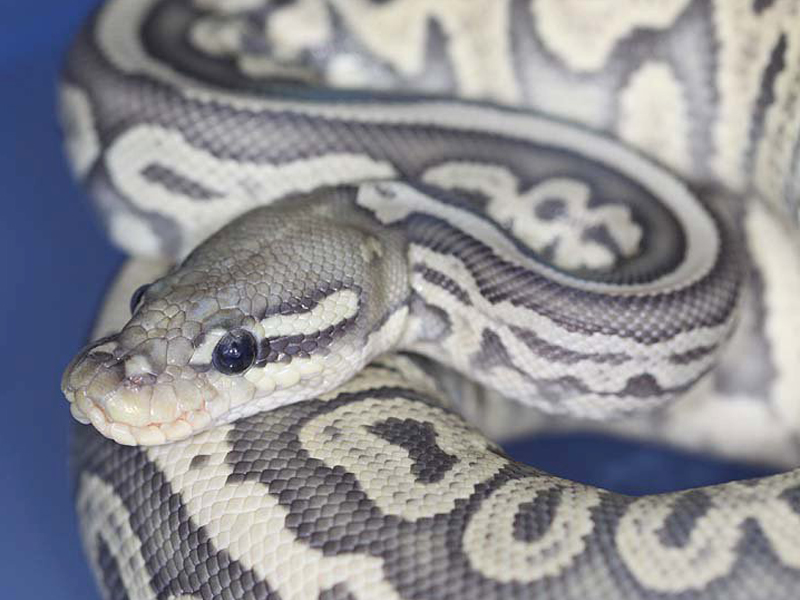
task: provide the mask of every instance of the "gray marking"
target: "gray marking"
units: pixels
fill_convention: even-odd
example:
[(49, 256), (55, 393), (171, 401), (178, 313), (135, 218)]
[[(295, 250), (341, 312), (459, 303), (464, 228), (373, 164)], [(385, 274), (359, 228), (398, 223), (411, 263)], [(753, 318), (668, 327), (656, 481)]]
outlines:
[(544, 200), (536, 206), (535, 211), (536, 217), (544, 221), (551, 221), (566, 217), (567, 213), (566, 206), (563, 200), (559, 198), (549, 198)]
[(356, 325), (358, 315), (311, 334), (299, 334), (267, 338), (259, 342), (259, 349), (257, 358), (254, 364), (255, 367), (262, 367), (268, 363), (283, 362), (290, 362), (294, 357), (307, 358), (314, 352), (325, 349), (332, 344), (334, 340), (344, 335)]
[(676, 501), (670, 514), (665, 520), (663, 526), (657, 533), (658, 537), (666, 547), (677, 548), (684, 547), (688, 542), (698, 520), (704, 516), (712, 506), (711, 501), (706, 493), (696, 490), (689, 490)]
[(532, 330), (524, 329), (514, 326), (508, 327), (515, 336), (519, 338), (533, 353), (552, 362), (571, 364), (575, 364), (582, 361), (590, 361), (596, 363), (613, 365), (621, 365), (630, 360), (630, 356), (622, 353), (581, 353), (546, 341), (541, 338)]
[(437, 433), (432, 423), (415, 421), (411, 419), (402, 420), (391, 417), (385, 420), (377, 422), (368, 428), (371, 433), (391, 443), (407, 450), (412, 461), (411, 472), (418, 483), (427, 484), (439, 482), (454, 465), (459, 462), (457, 457), (445, 453), (436, 443)]
[(162, 186), (169, 191), (198, 200), (208, 200), (223, 197), (223, 193), (208, 188), (196, 181), (189, 179), (167, 167), (157, 163), (153, 163), (143, 169), (141, 173), (145, 179)]
[(200, 454), (193, 457), (190, 463), (189, 467), (191, 470), (203, 468), (208, 462), (211, 456), (208, 455)]
[(330, 588), (321, 592), (319, 596), (319, 600), (358, 600), (358, 598), (349, 591), (347, 584), (341, 583), (342, 584), (337, 584)]
[(784, 73), (786, 64), (787, 42), (786, 34), (782, 34), (771, 51), (768, 63), (762, 74), (762, 79), (759, 93), (750, 122), (750, 142), (745, 157), (745, 163), (749, 172), (753, 170), (758, 141), (762, 137), (768, 110), (774, 103), (776, 98), (775, 88), (778, 77)]
[(440, 342), (453, 333), (453, 324), (447, 312), (439, 307), (428, 303), (418, 294), (414, 292), (411, 296), (409, 303), (410, 313), (423, 322), (419, 334), (418, 342)]
[(532, 501), (520, 504), (517, 512), (514, 517), (513, 526), (513, 536), (515, 540), (527, 543), (534, 543), (547, 533), (553, 522), (556, 510), (561, 503), (562, 490), (557, 489), (537, 492)]
[(108, 545), (102, 535), (98, 535), (95, 541), (96, 557), (98, 573), (98, 583), (102, 589), (105, 600), (129, 600), (129, 596), (124, 584), (117, 559), (112, 553)]
[(422, 263), (415, 263), (412, 269), (415, 272), (420, 273), (425, 280), (444, 289), (454, 296), (463, 304), (467, 306), (472, 306), (472, 302), (467, 292), (453, 279), (447, 275)]
[(527, 377), (526, 374), (515, 366), (507, 349), (499, 336), (492, 330), (485, 328), (481, 333), (481, 343), (480, 350), (473, 355), (470, 361), (473, 368), (478, 369), (490, 370), (491, 368), (499, 366), (510, 368)]
[(682, 353), (675, 353), (669, 356), (669, 361), (674, 364), (689, 364), (714, 353), (719, 350), (719, 345), (711, 345), (707, 346), (699, 346), (688, 350)]
[(759, 14), (770, 8), (775, 4), (775, 0), (753, 0), (753, 11), (757, 14)]

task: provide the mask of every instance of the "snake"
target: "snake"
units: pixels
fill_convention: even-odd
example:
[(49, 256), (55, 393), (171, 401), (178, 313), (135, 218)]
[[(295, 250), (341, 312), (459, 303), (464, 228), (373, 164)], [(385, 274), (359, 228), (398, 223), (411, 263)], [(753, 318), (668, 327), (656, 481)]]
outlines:
[[(798, 432), (800, 131), (800, 1), (783, 0), (108, 0), (90, 16), (68, 51), (58, 91), (66, 154), (112, 242), (134, 257), (112, 287), (92, 340), (66, 368), (61, 386), (76, 421), (71, 454), (76, 509), (86, 555), (104, 599), (136, 600), (677, 599), (796, 599), (800, 585), (800, 470), (671, 493), (632, 497), (557, 477), (511, 459), (468, 413), (471, 399), (484, 408), (597, 424), (644, 420), (656, 431), (687, 396), (711, 397), (716, 434), (699, 442), (704, 449), (745, 453), (769, 447), (788, 465), (797, 464)], [(736, 436), (767, 413), (763, 444)], [(706, 417), (690, 412), (685, 428)]]

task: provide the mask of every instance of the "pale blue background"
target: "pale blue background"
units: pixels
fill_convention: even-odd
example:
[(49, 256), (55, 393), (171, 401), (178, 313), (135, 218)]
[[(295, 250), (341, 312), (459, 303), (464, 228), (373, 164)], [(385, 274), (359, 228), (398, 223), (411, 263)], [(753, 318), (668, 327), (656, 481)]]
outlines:
[[(73, 514), (67, 464), (67, 445), (70, 417), (58, 388), (61, 371), (85, 337), (104, 288), (122, 258), (101, 236), (83, 196), (70, 179), (60, 152), (54, 102), (54, 86), (60, 60), (68, 39), (94, 2), (87, 0), (0, 0), (0, 189), (2, 212), (0, 219), (0, 317), (3, 323), (0, 338), (0, 478), (0, 597), (4, 599), (91, 599), (97, 596), (81, 552)], [(755, 470), (687, 457), (673, 452), (585, 436), (541, 440), (508, 448), (513, 454), (552, 472), (630, 493), (658, 491), (759, 474)]]

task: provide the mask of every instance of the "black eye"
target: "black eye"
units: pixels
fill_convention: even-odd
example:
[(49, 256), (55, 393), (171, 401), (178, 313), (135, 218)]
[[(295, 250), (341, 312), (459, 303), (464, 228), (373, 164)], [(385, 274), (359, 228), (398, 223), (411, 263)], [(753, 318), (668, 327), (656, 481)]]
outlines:
[(138, 306), (147, 290), (150, 286), (150, 284), (146, 284), (137, 288), (133, 293), (130, 300), (130, 311), (132, 315)]
[(213, 351), (212, 362), (215, 368), (220, 372), (227, 375), (242, 373), (253, 364), (256, 353), (256, 342), (252, 334), (244, 330), (234, 330), (225, 335), (218, 343)]

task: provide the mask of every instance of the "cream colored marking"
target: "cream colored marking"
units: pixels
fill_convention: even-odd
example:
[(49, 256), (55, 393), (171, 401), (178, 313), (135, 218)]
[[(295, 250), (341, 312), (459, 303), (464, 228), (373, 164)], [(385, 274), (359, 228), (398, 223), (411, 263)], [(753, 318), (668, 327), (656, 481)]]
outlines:
[[(622, 286), (589, 281), (570, 276), (548, 267), (525, 256), (494, 226), (487, 221), (467, 211), (440, 202), (401, 182), (365, 183), (360, 186), (356, 201), (359, 205), (372, 211), (382, 224), (390, 224), (403, 219), (414, 210), (439, 216), (463, 231), (470, 231), (472, 236), (490, 245), (501, 257), (523, 266), (529, 270), (543, 274), (550, 279), (579, 289), (619, 295), (634, 295), (646, 292), (665, 292), (687, 286), (704, 276), (716, 261), (719, 242), (716, 226), (708, 213), (681, 183), (662, 171), (649, 171), (653, 176), (659, 179), (663, 176), (659, 186), (653, 186), (657, 196), (675, 216), (685, 234), (687, 247), (685, 259), (674, 269), (657, 280), (644, 284)], [(647, 169), (654, 167), (645, 162), (637, 180), (644, 184), (648, 176)]]
[(207, 365), (211, 364), (214, 350), (219, 341), (227, 334), (227, 331), (220, 329), (214, 329), (205, 333), (205, 337), (200, 344), (195, 350), (189, 362), (190, 365), (196, 366)]
[[(155, 0), (113, 0), (105, 6), (98, 24), (98, 42), (113, 65), (123, 72), (148, 74), (172, 86), (188, 98), (250, 111), (293, 111), (297, 114), (367, 123), (435, 124), (461, 131), (474, 131), (476, 122), (486, 132), (518, 139), (535, 140), (558, 147), (583, 148), (589, 157), (614, 166), (638, 181), (645, 170), (642, 159), (619, 145), (582, 130), (535, 116), (449, 102), (416, 103), (412, 105), (328, 104), (322, 103), (302, 104), (228, 92), (191, 79), (152, 59), (143, 49), (131, 23), (140, 23)], [(732, 1), (716, 4), (716, 10), (722, 41), (718, 88), (727, 91), (720, 94), (721, 112), (715, 126), (715, 171), (730, 185), (741, 185), (744, 171), (740, 162), (750, 125), (752, 99), (760, 87), (752, 82), (762, 73), (771, 44), (760, 38), (765, 34), (773, 44), (779, 35), (753, 16), (750, 2)], [(792, 22), (789, 8), (778, 14), (773, 10), (765, 11), (761, 17), (780, 22)], [(748, 48), (758, 47), (757, 62), (751, 68), (733, 68), (739, 59), (751, 61)], [(558, 100), (548, 99), (548, 110), (574, 102), (574, 96)], [(583, 115), (583, 119), (598, 126), (597, 118)], [(620, 12), (612, 21), (626, 18), (624, 10)], [(645, 177), (648, 187), (657, 182), (651, 177)], [(544, 10), (558, 9), (557, 2), (553, 2)], [(674, 195), (665, 189), (663, 198)], [(534, 8), (545, 5), (537, 2)]]
[(102, 573), (99, 563), (97, 539), (102, 538), (105, 542), (116, 563), (120, 577), (129, 600), (153, 600), (157, 596), (150, 583), (142, 552), (141, 541), (130, 526), (131, 515), (111, 485), (94, 475), (83, 472), (80, 478), (76, 496), (76, 510), (79, 520), (84, 548), (96, 576)]
[(583, 0), (531, 0), (532, 14), (537, 31), (548, 50), (556, 55), (571, 71), (597, 71), (604, 67), (616, 46), (638, 28), (657, 29), (666, 29), (673, 25), (676, 18), (689, 4), (689, 0), (660, 0), (656, 2), (628, 2), (622, 10), (617, 0), (594, 0), (590, 3)]
[[(219, 228), (219, 223), (227, 221), (255, 206), (265, 205), (290, 193), (300, 193), (355, 180), (391, 178), (396, 172), (388, 163), (376, 161), (363, 155), (341, 153), (302, 159), (278, 165), (262, 164), (220, 159), (187, 143), (179, 133), (153, 125), (139, 125), (122, 134), (107, 151), (105, 160), (114, 184), (133, 203), (143, 210), (158, 213), (185, 223), (183, 216), (190, 212), (193, 216), (191, 224), (186, 223), (183, 252), (188, 252), (198, 239), (203, 239)], [(210, 189), (220, 190), (221, 196), (199, 202), (145, 178), (142, 172), (156, 162)]]
[(763, 130), (760, 135), (756, 149), (755, 174), (754, 180), (760, 193), (783, 212), (788, 208), (792, 210), (791, 216), (796, 223), (800, 216), (799, 198), (786, 198), (784, 186), (789, 176), (800, 177), (800, 164), (795, 164), (794, 151), (800, 135), (800, 70), (796, 67), (800, 62), (800, 32), (796, 26), (800, 19), (800, 7), (795, 3), (790, 14), (784, 18), (782, 32), (786, 37), (787, 44), (783, 58), (785, 66), (776, 79), (774, 86), (775, 101), (767, 110)]
[(796, 232), (790, 230), (756, 199), (752, 199), (745, 221), (746, 232), (752, 258), (758, 268), (764, 283), (763, 300), (766, 306), (765, 335), (770, 342), (773, 366), (777, 372), (773, 381), (770, 398), (783, 423), (796, 430), (800, 425), (800, 319), (800, 313), (797, 309), (797, 301), (800, 296), (800, 274), (797, 267), (800, 260), (800, 245), (794, 236)]
[[(290, 390), (303, 380), (305, 388), (328, 391), (334, 387), (333, 382), (342, 382), (357, 372), (371, 359), (381, 353), (396, 346), (398, 340), (404, 329), (407, 311), (405, 307), (392, 315), (378, 331), (372, 333), (364, 344), (353, 345), (352, 341), (345, 344), (340, 340), (332, 346), (328, 354), (314, 354), (307, 358), (295, 357), (288, 363), (268, 363), (262, 367), (252, 368), (245, 373), (244, 377), (255, 385), (263, 397), (276, 391)], [(340, 307), (344, 303), (354, 315), (357, 310), (358, 295), (349, 290), (342, 290), (337, 293), (348, 292), (344, 297), (345, 303), (333, 301), (335, 306)], [(344, 319), (340, 319), (324, 323), (321, 327), (311, 329), (308, 333), (312, 333)], [(290, 335), (300, 332), (300, 328), (290, 329), (280, 335)], [(303, 316), (303, 315), (286, 315), (286, 317)], [(313, 311), (321, 307), (321, 302)], [(333, 294), (325, 299), (331, 299)]]
[(374, 260), (382, 257), (384, 253), (383, 245), (379, 239), (373, 236), (369, 236), (360, 244), (359, 248), (363, 261), (368, 264)]
[(703, 490), (711, 499), (711, 507), (695, 521), (686, 543), (676, 547), (664, 546), (659, 534), (683, 493), (639, 498), (625, 509), (614, 538), (621, 557), (630, 571), (644, 586), (660, 592), (673, 593), (701, 589), (713, 581), (728, 574), (739, 557), (738, 547), (745, 532), (743, 525), (748, 518), (755, 520), (777, 557), (785, 566), (796, 569), (800, 567), (800, 517), (780, 495), (784, 491), (800, 486), (800, 470), (762, 479), (751, 485), (735, 482)]
[[(550, 379), (578, 374), (593, 391), (617, 394), (614, 398), (583, 393), (559, 402), (559, 409), (584, 417), (601, 418), (611, 411), (645, 408), (648, 404), (645, 400), (619, 395), (629, 379), (642, 373), (651, 373), (662, 386), (670, 387), (694, 380), (715, 359), (709, 355), (686, 364), (669, 363), (668, 356), (695, 348), (717, 343), (726, 337), (733, 323), (710, 328), (701, 328), (684, 333), (655, 346), (649, 346), (612, 335), (597, 334), (589, 336), (568, 331), (538, 313), (504, 302), (492, 304), (483, 297), (470, 273), (459, 260), (452, 256), (442, 255), (423, 247), (412, 246), (410, 256), (411, 264), (425, 264), (454, 278), (469, 295), (473, 305), (468, 306), (441, 287), (428, 282), (418, 274), (412, 274), (412, 286), (428, 303), (441, 308), (449, 315), (455, 333), (429, 349), (424, 342), (416, 343), (414, 328), (409, 329), (404, 345), (449, 363), (455, 368), (491, 386), (502, 395), (552, 411), (555, 407), (537, 399), (537, 388), (514, 369), (501, 366), (476, 370), (470, 359), (481, 350), (481, 333), (485, 328), (497, 334), (508, 350), (510, 359), (517, 368), (538, 378)], [(510, 331), (510, 325), (533, 331), (544, 341), (582, 353), (618, 353), (630, 357), (627, 361), (609, 368), (607, 364), (584, 360), (571, 364), (557, 362), (538, 356)], [(649, 404), (660, 401), (653, 399)]]
[[(415, 0), (416, 6), (409, 7), (407, 3), (400, 7), (402, 27), (391, 12), (399, 8), (393, 4), (377, 6), (362, 0), (336, 0), (337, 11), (354, 30), (359, 39), (378, 55), (406, 75), (416, 74), (422, 66), (425, 48), (425, 34), (429, 14), (433, 14), (451, 37), (450, 56), (453, 61), (460, 88), (465, 95), (475, 97), (494, 97), (510, 103), (518, 98), (519, 92), (512, 68), (507, 30), (509, 21), (509, 0), (500, 0), (487, 4), (477, 2), (466, 11), (451, 11), (446, 5), (435, 0)], [(137, 34), (139, 27), (156, 0), (113, 0), (104, 6), (98, 22), (98, 42), (104, 53), (119, 70), (130, 73), (145, 72), (180, 88), (187, 96), (206, 101), (226, 102), (234, 106), (264, 106), (262, 100), (226, 91), (192, 79), (153, 59), (142, 47)], [(318, 2), (307, 1), (289, 5), (283, 9), (296, 13), (287, 17), (291, 23)], [(461, 34), (463, 28), (471, 28), (484, 34), (477, 40)], [(310, 24), (316, 35), (324, 34), (324, 27), (316, 21)], [(342, 107), (333, 107), (338, 114)], [(369, 18), (363, 18), (369, 10)]]
[[(484, 576), (505, 583), (529, 583), (548, 577), (558, 576), (571, 566), (575, 558), (586, 550), (585, 538), (594, 531), (591, 509), (600, 503), (600, 497), (597, 489), (542, 475), (507, 482), (482, 502), (479, 509), (470, 519), (464, 532), (462, 545), (471, 566)], [(559, 491), (560, 495), (553, 519), (545, 533), (532, 542), (518, 541), (514, 536), (514, 520), (522, 505), (534, 500), (537, 494), (550, 491)]]
[(90, 100), (86, 93), (78, 87), (68, 84), (62, 84), (59, 90), (60, 108), (60, 120), (65, 133), (65, 149), (76, 178), (81, 179), (85, 176), (100, 155), (100, 143), (95, 126)]
[[(339, 465), (355, 475), (363, 490), (384, 514), (394, 515), (412, 521), (452, 511), (458, 499), (467, 499), (474, 493), (476, 484), (487, 480), (496, 474), (507, 461), (488, 451), (486, 440), (465, 426), (461, 418), (426, 405), (398, 398), (385, 400), (367, 399), (320, 415), (309, 421), (298, 433), (304, 448), (313, 456), (320, 457), (331, 467)], [(367, 427), (391, 417), (432, 424), (435, 429), (437, 446), (445, 453), (459, 459), (438, 481), (420, 485), (411, 471), (413, 463), (407, 450), (369, 432)], [(363, 448), (365, 452), (353, 452), (353, 448)]]
[(157, 258), (162, 252), (159, 238), (153, 231), (146, 221), (130, 212), (114, 211), (109, 215), (108, 226), (109, 236), (114, 244), (128, 253), (139, 256)]
[(332, 82), (343, 88), (359, 88), (368, 89), (371, 87), (376, 87), (371, 75), (369, 67), (365, 66), (365, 60), (362, 56), (354, 54), (340, 54), (331, 58), (330, 62), (327, 67), (326, 80)]
[[(470, 97), (493, 97), (508, 102), (519, 100), (519, 92), (510, 57), (510, 40), (507, 34), (510, 24), (510, 3), (506, 0), (493, 0), (489, 2), (467, 2), (460, 5), (458, 10), (454, 10), (452, 5), (438, 0), (413, 0), (401, 3), (376, 4), (367, 0), (334, 0), (332, 4), (359, 41), (365, 45), (369, 51), (387, 62), (405, 76), (410, 77), (420, 73), (425, 65), (429, 24), (434, 20), (441, 25), (447, 40), (447, 52), (453, 65), (460, 93)], [(470, 31), (472, 35), (464, 35), (463, 31)]]
[[(318, 600), (321, 591), (346, 582), (351, 593), (359, 600), (400, 600), (384, 576), (382, 559), (355, 554), (329, 557), (298, 540), (286, 526), (288, 512), (261, 482), (248, 481), (226, 484), (227, 479), (232, 473), (231, 466), (224, 461), (229, 448), (228, 437), (231, 427), (222, 425), (183, 441), (147, 449), (148, 457), (156, 463), (176, 493), (182, 494), (189, 515), (196, 526), (203, 527), (216, 547), (225, 551), (246, 569), (252, 569), (282, 597), (297, 600)], [(197, 455), (207, 455), (208, 459), (199, 467), (190, 468), (191, 460)]]
[[(266, 56), (262, 54), (249, 52), (246, 40), (248, 21), (253, 15), (215, 15), (197, 20), (191, 27), (189, 34), (192, 44), (201, 51), (217, 57), (224, 57), (233, 59), (242, 73), (252, 78), (271, 77), (296, 77), (306, 80), (311, 73), (301, 67), (277, 62), (273, 56)], [(293, 29), (296, 33), (310, 29), (310, 26)], [(280, 48), (273, 48), (273, 55), (282, 53)]]
[(191, 43), (208, 54), (218, 56), (225, 56), (235, 53), (240, 46), (245, 30), (244, 21), (231, 18), (206, 17), (198, 20), (193, 24), (189, 32)]
[[(507, 301), (492, 303), (486, 300), (472, 274), (461, 261), (451, 255), (442, 254), (428, 248), (414, 245), (411, 249), (413, 262), (427, 265), (452, 277), (468, 295), (473, 303), (472, 308), (460, 303), (461, 308), (447, 306), (447, 313), (452, 316), (463, 316), (466, 322), (476, 318), (475, 327), (485, 324), (490, 326), (494, 323), (513, 326), (535, 332), (538, 337), (548, 343), (565, 347), (577, 353), (614, 353), (639, 357), (648, 365), (647, 356), (652, 357), (656, 361), (662, 361), (673, 354), (680, 354), (695, 348), (714, 344), (729, 331), (730, 324), (713, 327), (701, 327), (678, 335), (655, 346), (641, 343), (611, 334), (600, 334), (588, 335), (563, 328), (545, 316)], [(441, 286), (430, 284), (424, 287), (425, 297), (438, 306), (441, 299), (454, 297)], [(668, 367), (675, 373), (682, 373), (685, 365), (673, 364)], [(423, 284), (418, 278), (416, 283)]]
[(373, 368), (369, 366), (332, 391), (322, 395), (319, 400), (330, 401), (344, 394), (359, 393), (375, 389), (389, 387), (412, 388), (428, 395), (444, 406), (451, 404), (450, 400), (442, 395), (437, 380), (406, 356), (401, 354), (389, 354), (381, 358), (380, 363), (400, 372), (387, 371), (379, 367)]
[(136, 354), (129, 357), (125, 362), (125, 373), (126, 377), (133, 377), (137, 375), (148, 374), (153, 374), (154, 372), (153, 368), (147, 357), (142, 354)]
[[(603, 225), (626, 257), (633, 255), (638, 248), (642, 234), (641, 229), (633, 220), (629, 209), (623, 205), (606, 205), (590, 207), (591, 189), (583, 180), (561, 177), (550, 177), (523, 191), (516, 176), (504, 166), (482, 163), (451, 161), (429, 169), (423, 175), (423, 181), (446, 188), (476, 191), (489, 199), (486, 211), (495, 221), (510, 230), (514, 236), (536, 251), (541, 251), (555, 243), (553, 262), (563, 269), (592, 268), (612, 268), (616, 258), (607, 247), (583, 236), (588, 229)], [(540, 205), (555, 199), (563, 203), (564, 215), (548, 220), (539, 218), (536, 211)]]
[(690, 125), (687, 103), (679, 80), (668, 63), (652, 61), (647, 62), (632, 74), (626, 87), (620, 91), (619, 98), (618, 134), (623, 140), (644, 151), (682, 174), (690, 174), (694, 167), (689, 143), (692, 133)]
[(315, 305), (310, 311), (286, 315), (277, 314), (268, 316), (260, 322), (265, 337), (270, 338), (281, 336), (304, 335), (310, 335), (341, 323), (346, 320), (356, 317), (359, 309), (359, 295), (351, 289), (340, 289), (326, 296)]
[[(715, 72), (719, 103), (718, 114), (713, 127), (715, 152), (712, 161), (716, 174), (728, 185), (736, 189), (743, 189), (750, 175), (744, 164), (745, 153), (749, 146), (752, 133), (752, 118), (757, 100), (761, 92), (761, 81), (772, 51), (781, 34), (793, 29), (785, 25), (798, 22), (797, 8), (789, 2), (775, 2), (774, 6), (756, 15), (749, 0), (731, 0), (714, 3), (718, 58)], [(757, 132), (766, 140), (771, 139), (763, 132)]]
[(330, 21), (328, 7), (323, 2), (292, 2), (274, 13), (267, 19), (267, 39), (272, 42), (276, 55), (282, 58), (296, 59), (303, 50), (310, 49), (322, 45), (329, 40), (333, 30)]

